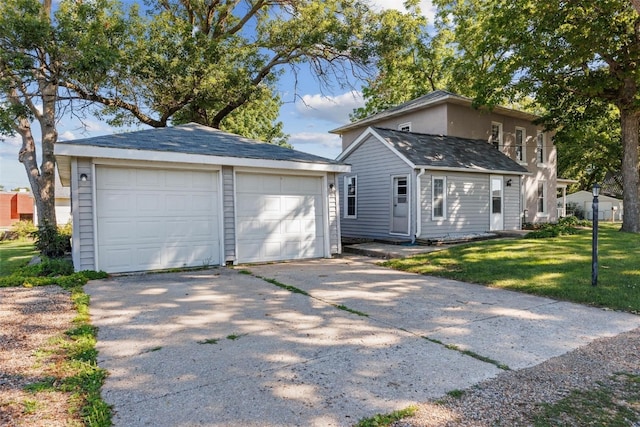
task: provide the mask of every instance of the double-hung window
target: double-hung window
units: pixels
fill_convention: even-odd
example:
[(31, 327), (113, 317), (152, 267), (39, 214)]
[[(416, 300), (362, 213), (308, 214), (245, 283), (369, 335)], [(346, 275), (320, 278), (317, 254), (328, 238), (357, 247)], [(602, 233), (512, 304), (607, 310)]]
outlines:
[(432, 219), (442, 219), (446, 218), (446, 177), (432, 177)]
[(538, 214), (546, 214), (547, 211), (546, 206), (546, 181), (538, 181), (537, 198), (537, 210)]
[(525, 161), (526, 133), (525, 128), (515, 128), (515, 150), (516, 160), (521, 163)]
[(490, 142), (495, 148), (499, 150), (502, 146), (503, 131), (502, 130), (502, 123), (496, 122), (492, 122), (491, 127), (491, 138)]
[(537, 163), (542, 164), (544, 164), (546, 155), (545, 150), (545, 142), (544, 133), (538, 131), (537, 136), (536, 153)]
[(347, 176), (344, 178), (345, 198), (345, 218), (356, 218), (357, 214), (357, 176)]

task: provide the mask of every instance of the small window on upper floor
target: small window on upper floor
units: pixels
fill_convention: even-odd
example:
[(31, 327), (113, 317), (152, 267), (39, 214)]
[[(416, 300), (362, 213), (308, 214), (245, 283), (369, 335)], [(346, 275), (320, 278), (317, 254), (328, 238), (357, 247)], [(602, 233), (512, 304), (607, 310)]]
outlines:
[(537, 135), (536, 154), (537, 163), (540, 164), (544, 164), (546, 159), (545, 138), (545, 136), (543, 132), (538, 131)]
[(411, 122), (405, 122), (407, 123), (403, 123), (398, 126), (398, 130), (402, 131), (411, 132)]
[(492, 122), (491, 127), (491, 135), (490, 142), (495, 148), (499, 150), (503, 145), (502, 141), (503, 135), (502, 123)]
[(515, 133), (515, 150), (516, 160), (521, 163), (525, 161), (526, 139), (526, 132), (524, 128), (516, 128)]

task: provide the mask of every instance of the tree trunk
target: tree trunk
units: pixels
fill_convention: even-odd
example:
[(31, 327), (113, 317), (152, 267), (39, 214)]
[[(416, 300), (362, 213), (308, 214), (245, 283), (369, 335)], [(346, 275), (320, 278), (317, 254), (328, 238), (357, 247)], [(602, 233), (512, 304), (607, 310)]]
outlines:
[(639, 200), (640, 196), (639, 159), (639, 138), (640, 112), (624, 108), (620, 108), (620, 115), (622, 134), (623, 152), (622, 167), (623, 189), (623, 206), (624, 210), (623, 217), (622, 231), (640, 233), (640, 217)]
[(19, 161), (23, 163), (29, 180), (36, 206), (37, 217), (40, 225), (46, 222), (52, 224), (56, 224), (55, 200), (55, 164), (53, 156), (53, 145), (47, 149), (43, 146), (43, 152), (48, 151), (49, 153), (43, 155), (43, 161), (40, 170), (37, 165), (36, 146), (32, 132), (30, 122), (26, 119), (21, 119), (17, 130), (22, 139), (22, 147), (19, 153)]

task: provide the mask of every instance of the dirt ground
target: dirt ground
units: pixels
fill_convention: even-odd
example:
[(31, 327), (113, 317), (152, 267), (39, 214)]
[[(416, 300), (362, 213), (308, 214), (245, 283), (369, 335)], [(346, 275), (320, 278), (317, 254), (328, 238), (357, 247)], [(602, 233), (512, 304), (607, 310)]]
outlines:
[(0, 426), (66, 426), (83, 425), (80, 418), (69, 413), (74, 404), (69, 393), (53, 391), (26, 391), (24, 387), (53, 377), (60, 378), (64, 376), (60, 362), (61, 358), (55, 351), (65, 331), (72, 329), (76, 312), (70, 298), (70, 293), (56, 286), (34, 288), (0, 288)]

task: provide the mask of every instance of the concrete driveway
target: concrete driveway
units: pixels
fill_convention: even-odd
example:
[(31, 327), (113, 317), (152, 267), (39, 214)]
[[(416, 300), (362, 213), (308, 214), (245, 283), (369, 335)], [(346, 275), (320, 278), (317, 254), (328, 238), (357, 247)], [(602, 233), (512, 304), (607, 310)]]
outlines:
[[(600, 338), (640, 327), (640, 317), (447, 280), (394, 271), (374, 265), (368, 257), (339, 258), (178, 273), (126, 276), (91, 282), (84, 288), (91, 296), (91, 316), (98, 329), (99, 365), (109, 371), (102, 395), (115, 409), (115, 426), (349, 426), (366, 417), (403, 408), (456, 389), (462, 389), (499, 374), (506, 364), (512, 370), (532, 366)], [(292, 287), (289, 291), (276, 284)]]

